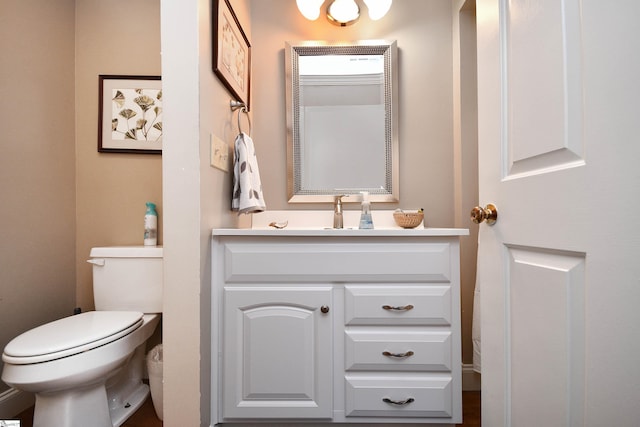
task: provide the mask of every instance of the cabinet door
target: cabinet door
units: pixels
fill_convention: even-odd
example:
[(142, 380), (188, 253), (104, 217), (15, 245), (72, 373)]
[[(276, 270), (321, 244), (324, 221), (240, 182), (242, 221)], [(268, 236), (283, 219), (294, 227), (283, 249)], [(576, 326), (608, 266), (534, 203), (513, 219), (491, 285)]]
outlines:
[(223, 418), (332, 418), (332, 327), (331, 312), (324, 313), (321, 307), (331, 308), (332, 287), (232, 287), (224, 289), (224, 328), (222, 374)]

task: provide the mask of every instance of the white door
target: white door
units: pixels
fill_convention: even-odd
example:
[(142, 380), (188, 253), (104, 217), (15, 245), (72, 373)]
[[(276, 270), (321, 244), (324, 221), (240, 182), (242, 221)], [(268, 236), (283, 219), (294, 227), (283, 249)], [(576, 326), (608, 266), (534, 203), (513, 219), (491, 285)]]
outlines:
[(482, 425), (488, 427), (511, 426), (640, 426), (640, 234), (638, 222), (640, 203), (640, 2), (629, 0), (477, 0), (478, 51), (480, 203), (495, 203), (499, 215), (495, 225), (480, 224), (478, 277), (481, 284), (482, 341)]

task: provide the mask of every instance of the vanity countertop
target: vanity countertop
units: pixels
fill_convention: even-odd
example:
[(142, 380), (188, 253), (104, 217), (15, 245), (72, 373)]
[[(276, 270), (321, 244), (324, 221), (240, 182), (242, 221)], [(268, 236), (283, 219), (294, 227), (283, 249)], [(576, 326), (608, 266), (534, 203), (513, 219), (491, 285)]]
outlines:
[(212, 236), (296, 236), (309, 237), (314, 236), (325, 237), (332, 236), (355, 237), (380, 237), (385, 236), (392, 237), (413, 236), (439, 236), (437, 237), (465, 236), (469, 235), (469, 229), (451, 228), (390, 229), (375, 229), (371, 230), (349, 229), (330, 229), (294, 228), (276, 229), (272, 228), (230, 229), (213, 229)]
[[(330, 227), (333, 222), (333, 210), (288, 210), (286, 211), (267, 211), (251, 215), (248, 221), (243, 221), (245, 227), (216, 229), (212, 231), (212, 236), (321, 236), (364, 237), (368, 236), (377, 237), (427, 236), (448, 237), (469, 235), (469, 230), (462, 228), (447, 228), (425, 227), (425, 223), (428, 223), (428, 218), (416, 228), (406, 229), (398, 226), (393, 219), (393, 211), (383, 210), (371, 210), (375, 229), (358, 229), (360, 212), (356, 210), (344, 210), (344, 229), (334, 229)], [(274, 223), (287, 226), (281, 229), (277, 229), (270, 225)]]

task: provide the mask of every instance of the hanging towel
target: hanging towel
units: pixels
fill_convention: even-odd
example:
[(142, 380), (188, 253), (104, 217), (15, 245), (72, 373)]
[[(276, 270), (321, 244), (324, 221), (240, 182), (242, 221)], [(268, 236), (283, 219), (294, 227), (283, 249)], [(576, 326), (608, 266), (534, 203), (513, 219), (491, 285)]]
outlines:
[(242, 131), (237, 137), (235, 141), (234, 184), (232, 202), (232, 210), (241, 213), (263, 212), (266, 208), (262, 192), (262, 188), (254, 145), (252, 139)]
[(473, 356), (473, 370), (478, 373), (481, 373), (481, 333), (480, 320), (481, 316), (480, 307), (480, 281), (477, 277), (474, 293), (473, 309), (472, 332)]
[(481, 373), (481, 292), (482, 277), (481, 264), (481, 260), (480, 241), (478, 237), (478, 248), (476, 262), (476, 280), (474, 292), (472, 323), (473, 370), (478, 373)]

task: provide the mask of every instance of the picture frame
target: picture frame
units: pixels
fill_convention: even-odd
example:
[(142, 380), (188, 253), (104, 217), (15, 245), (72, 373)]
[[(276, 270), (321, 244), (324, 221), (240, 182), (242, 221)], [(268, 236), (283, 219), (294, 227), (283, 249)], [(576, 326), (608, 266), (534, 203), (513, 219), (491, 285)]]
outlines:
[(99, 75), (99, 104), (98, 127), (98, 152), (112, 153), (162, 154), (162, 85), (160, 76), (108, 75)]
[(237, 101), (244, 102), (248, 112), (250, 105), (251, 46), (228, 0), (215, 0), (212, 11), (213, 29), (213, 70), (216, 75)]

